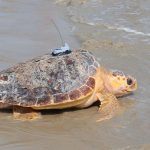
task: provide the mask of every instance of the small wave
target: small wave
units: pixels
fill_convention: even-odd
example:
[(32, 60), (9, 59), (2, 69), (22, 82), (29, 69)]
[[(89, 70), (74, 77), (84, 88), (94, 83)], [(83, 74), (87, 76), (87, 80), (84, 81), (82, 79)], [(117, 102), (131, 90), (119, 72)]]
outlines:
[[(139, 31), (126, 27), (121, 27), (106, 25), (107, 24), (103, 25), (109, 29), (117, 30), (124, 31), (129, 33), (133, 33), (137, 35), (147, 36), (150, 37), (150, 33), (146, 33)], [(86, 25), (95, 26), (99, 24), (92, 22), (87, 22), (85, 21), (81, 23), (83, 23), (88, 24)]]
[(150, 33), (143, 33), (143, 32), (132, 29), (125, 27), (118, 27), (106, 25), (106, 26), (108, 29), (112, 29), (124, 31), (129, 33), (133, 33), (137, 35), (149, 36), (150, 38)]

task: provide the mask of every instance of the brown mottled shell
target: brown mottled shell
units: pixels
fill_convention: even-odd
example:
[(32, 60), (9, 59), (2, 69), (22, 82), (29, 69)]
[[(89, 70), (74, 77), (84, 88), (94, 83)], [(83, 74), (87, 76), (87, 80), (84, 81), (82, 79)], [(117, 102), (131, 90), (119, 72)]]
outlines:
[(99, 65), (99, 64), (91, 53), (85, 50), (75, 50), (71, 53), (66, 55), (56, 56), (52, 56), (51, 54), (47, 54), (43, 56), (33, 59), (24, 63), (19, 64), (0, 73), (0, 102), (7, 103), (13, 105), (18, 105), (27, 107), (48, 105), (61, 103), (67, 101), (74, 101), (79, 99), (87, 95), (95, 88), (95, 80), (93, 77), (96, 73), (96, 69)]

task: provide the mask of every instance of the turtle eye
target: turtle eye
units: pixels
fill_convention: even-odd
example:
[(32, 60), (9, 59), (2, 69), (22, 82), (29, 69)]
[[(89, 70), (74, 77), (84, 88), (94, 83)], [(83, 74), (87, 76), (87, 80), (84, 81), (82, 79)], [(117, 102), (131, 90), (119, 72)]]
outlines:
[(133, 83), (133, 80), (129, 78), (127, 80), (127, 84), (130, 85)]

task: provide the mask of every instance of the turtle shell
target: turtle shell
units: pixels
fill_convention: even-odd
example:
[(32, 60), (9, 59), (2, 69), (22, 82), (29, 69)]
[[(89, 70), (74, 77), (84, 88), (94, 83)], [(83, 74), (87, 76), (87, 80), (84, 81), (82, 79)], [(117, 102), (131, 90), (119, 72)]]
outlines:
[(69, 54), (58, 56), (52, 56), (50, 53), (28, 61), (24, 63), (21, 63), (0, 73), (0, 102), (1, 102), (13, 105), (18, 105), (26, 107), (39, 106), (44, 106), (52, 104), (64, 103), (65, 102), (78, 100), (81, 96), (85, 96), (95, 88), (95, 79), (92, 77), (96, 74), (96, 70), (99, 65), (92, 53), (85, 50), (75, 50)]

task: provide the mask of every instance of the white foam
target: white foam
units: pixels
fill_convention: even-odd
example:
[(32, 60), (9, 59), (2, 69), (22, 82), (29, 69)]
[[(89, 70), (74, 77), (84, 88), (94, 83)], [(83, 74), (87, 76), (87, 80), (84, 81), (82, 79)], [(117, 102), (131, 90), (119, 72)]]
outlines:
[(93, 22), (87, 22), (88, 25), (94, 26), (97, 25)]
[[(118, 27), (116, 26), (104, 25), (109, 29), (117, 30), (124, 31), (129, 33), (133, 33), (137, 35), (147, 36), (150, 37), (150, 33), (143, 33), (145, 32), (137, 31), (137, 30), (126, 27)], [(96, 26), (97, 24), (93, 22), (87, 22), (85, 23), (92, 26)]]
[(150, 33), (146, 33), (132, 29), (131, 29), (127, 27), (118, 27), (106, 25), (107, 27), (107, 28), (111, 29), (120, 30), (130, 33), (133, 33), (137, 35), (148, 36), (150, 37)]

